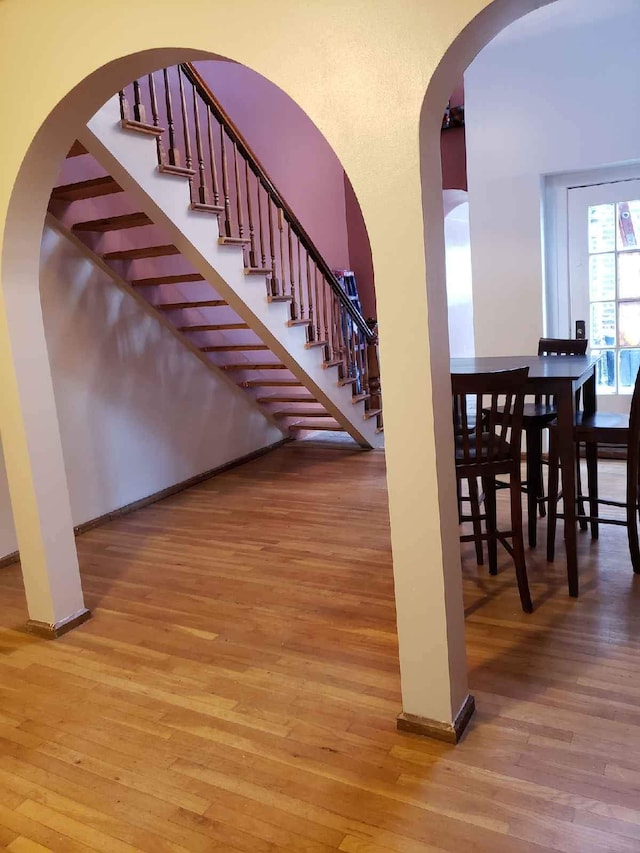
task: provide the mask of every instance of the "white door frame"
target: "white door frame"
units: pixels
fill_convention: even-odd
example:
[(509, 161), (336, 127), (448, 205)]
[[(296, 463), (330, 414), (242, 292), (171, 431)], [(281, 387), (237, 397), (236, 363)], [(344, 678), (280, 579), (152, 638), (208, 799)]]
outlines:
[(544, 325), (545, 334), (550, 337), (574, 337), (574, 331), (571, 327), (571, 302), (569, 286), (569, 189), (640, 179), (640, 161), (632, 163), (595, 168), (591, 170), (543, 176), (542, 218), (543, 228), (543, 256), (545, 312)]

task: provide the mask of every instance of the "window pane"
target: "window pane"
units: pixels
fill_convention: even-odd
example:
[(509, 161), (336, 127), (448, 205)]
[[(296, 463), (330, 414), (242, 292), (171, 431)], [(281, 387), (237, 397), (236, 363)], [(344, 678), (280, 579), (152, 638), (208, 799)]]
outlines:
[(615, 204), (601, 204), (603, 205), (590, 206), (588, 216), (589, 223), (588, 228), (588, 237), (589, 253), (607, 252), (615, 250), (616, 233), (615, 220)]
[[(591, 255), (589, 259), (589, 279), (590, 301), (595, 301), (612, 300), (616, 298), (615, 285), (615, 253), (602, 254)], [(623, 256), (625, 260), (635, 257), (636, 253)], [(640, 259), (640, 253), (637, 253), (638, 258)]]
[(600, 351), (592, 350), (592, 354), (602, 356), (596, 368), (596, 394), (612, 394), (616, 391), (615, 368), (615, 350), (610, 350)]
[(640, 201), (636, 200), (635, 201), (623, 202), (618, 203), (617, 208), (618, 229), (617, 240), (618, 251), (623, 251), (631, 249), (636, 249), (639, 247), (638, 238), (640, 235)]
[(629, 346), (634, 347), (640, 345), (640, 302), (626, 302), (624, 303), (619, 303), (618, 346)]
[(637, 373), (640, 366), (640, 349), (626, 349), (619, 352), (619, 393), (632, 393), (634, 388)]
[(589, 340), (592, 347), (606, 347), (615, 346), (616, 340), (616, 303), (612, 301), (610, 302), (599, 302), (590, 304), (590, 312), (591, 316)]
[[(640, 252), (628, 252), (620, 255), (618, 259), (618, 272), (619, 294), (619, 299), (636, 298), (640, 298)], [(593, 256), (596, 257), (609, 257), (607, 256)]]

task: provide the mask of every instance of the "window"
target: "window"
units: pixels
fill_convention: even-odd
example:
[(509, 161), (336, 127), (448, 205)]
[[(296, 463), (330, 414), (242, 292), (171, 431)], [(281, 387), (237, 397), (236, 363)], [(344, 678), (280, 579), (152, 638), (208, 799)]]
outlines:
[(640, 199), (588, 206), (588, 288), (589, 310), (588, 333), (591, 351), (603, 353), (597, 379), (598, 393), (627, 394), (632, 393), (640, 362)]

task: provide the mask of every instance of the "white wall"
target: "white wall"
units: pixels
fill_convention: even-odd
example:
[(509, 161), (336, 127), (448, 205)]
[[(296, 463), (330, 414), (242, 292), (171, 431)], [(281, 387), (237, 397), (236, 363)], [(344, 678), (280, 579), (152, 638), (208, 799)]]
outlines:
[(469, 208), (466, 191), (444, 190), (443, 195), (445, 218), (444, 224), (446, 263), (446, 276), (449, 340), (450, 357), (473, 357), (475, 350), (474, 339), (472, 274), (469, 217)]
[[(279, 440), (282, 436), (249, 401), (248, 396), (208, 370), (176, 338), (115, 285), (71, 243), (51, 228), (44, 228), (41, 261), (41, 298), (74, 522), (75, 526)], [(0, 558), (16, 550), (5, 472), (0, 459)]]
[(532, 13), (505, 30), (479, 54), (465, 75), (465, 103), (476, 353), (482, 355), (533, 353), (543, 329), (543, 272), (541, 226), (542, 176), (640, 160), (640, 4), (632, 0), (561, 0), (553, 5)]

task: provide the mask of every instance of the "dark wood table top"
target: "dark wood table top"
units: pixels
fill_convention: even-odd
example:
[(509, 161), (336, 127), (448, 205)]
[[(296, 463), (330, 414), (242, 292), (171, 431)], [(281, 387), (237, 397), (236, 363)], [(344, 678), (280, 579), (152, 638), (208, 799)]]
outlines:
[(471, 374), (509, 370), (529, 366), (529, 379), (561, 379), (576, 380), (592, 369), (602, 357), (598, 354), (581, 356), (572, 355), (564, 356), (539, 356), (535, 355), (455, 358), (450, 359), (450, 372), (457, 374)]

